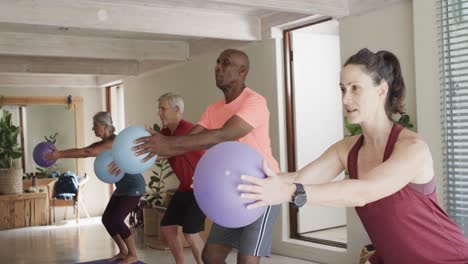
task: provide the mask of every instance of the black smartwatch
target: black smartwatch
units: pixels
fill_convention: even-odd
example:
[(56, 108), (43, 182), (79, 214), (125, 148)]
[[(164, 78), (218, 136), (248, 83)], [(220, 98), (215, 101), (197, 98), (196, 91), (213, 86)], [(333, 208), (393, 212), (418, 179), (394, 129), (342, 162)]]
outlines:
[(307, 199), (307, 198), (303, 185), (299, 183), (294, 183), (296, 186), (296, 190), (293, 195), (291, 199), (291, 203), (297, 208), (301, 207), (306, 203)]

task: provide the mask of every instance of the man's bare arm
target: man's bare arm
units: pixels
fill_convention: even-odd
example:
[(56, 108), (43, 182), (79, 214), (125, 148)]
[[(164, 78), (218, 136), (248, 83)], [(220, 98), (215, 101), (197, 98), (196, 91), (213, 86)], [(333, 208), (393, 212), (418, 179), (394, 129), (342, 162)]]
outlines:
[(170, 156), (175, 156), (180, 155), (189, 151), (207, 149), (216, 144), (227, 141), (233, 141), (245, 136), (253, 130), (253, 127), (240, 117), (236, 115), (228, 120), (222, 128), (212, 130), (204, 128), (197, 124), (187, 136), (173, 136), (167, 137), (153, 131), (151, 136), (138, 139), (136, 142), (141, 144), (133, 148), (137, 155), (142, 155), (150, 153), (145, 159), (149, 159), (155, 155)]

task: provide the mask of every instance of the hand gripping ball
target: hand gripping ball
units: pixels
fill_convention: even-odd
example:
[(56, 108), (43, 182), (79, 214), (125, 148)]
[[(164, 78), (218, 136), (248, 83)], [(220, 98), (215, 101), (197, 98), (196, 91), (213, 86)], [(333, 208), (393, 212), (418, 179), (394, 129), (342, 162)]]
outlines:
[(151, 168), (155, 162), (157, 155), (154, 156), (146, 162), (141, 162), (147, 155), (136, 156), (132, 148), (137, 145), (133, 142), (139, 138), (148, 136), (152, 135), (142, 126), (130, 126), (119, 133), (115, 139), (112, 146), (112, 153), (113, 159), (115, 163), (120, 169), (126, 173), (131, 174), (138, 174), (143, 172)]
[(102, 181), (106, 183), (115, 183), (121, 180), (125, 174), (124, 172), (121, 172), (118, 176), (110, 175), (108, 171), (109, 169), (109, 165), (113, 160), (112, 155), (112, 151), (110, 150), (106, 150), (97, 156), (94, 162), (94, 170), (97, 177)]

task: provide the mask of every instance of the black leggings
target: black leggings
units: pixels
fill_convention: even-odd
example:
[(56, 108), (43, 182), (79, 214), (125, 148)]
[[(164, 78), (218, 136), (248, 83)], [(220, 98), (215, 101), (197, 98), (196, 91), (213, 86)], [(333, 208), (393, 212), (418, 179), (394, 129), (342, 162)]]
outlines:
[(125, 219), (131, 211), (137, 207), (141, 196), (118, 196), (112, 195), (112, 196), (102, 216), (102, 222), (107, 230), (111, 237), (118, 235), (123, 239), (128, 238), (131, 234), (131, 232), (127, 225), (124, 222)]

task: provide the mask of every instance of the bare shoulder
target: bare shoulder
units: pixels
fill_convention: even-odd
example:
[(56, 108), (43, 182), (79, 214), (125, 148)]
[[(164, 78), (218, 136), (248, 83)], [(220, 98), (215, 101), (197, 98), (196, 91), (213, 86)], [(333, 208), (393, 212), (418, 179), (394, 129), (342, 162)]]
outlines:
[(348, 136), (337, 142), (334, 146), (340, 154), (343, 153), (348, 154), (349, 152), (359, 139), (360, 135), (357, 135), (353, 136)]
[(100, 141), (98, 141), (93, 143), (87, 147), (89, 149), (105, 147), (106, 148), (111, 147), (114, 141), (115, 137), (113, 137), (108, 139), (104, 139)]
[(428, 145), (423, 139), (420, 135), (408, 129), (403, 129), (395, 145), (395, 150), (399, 152), (406, 150), (412, 154), (427, 155), (431, 155), (429, 146)]
[(433, 162), (431, 153), (428, 145), (419, 134), (405, 128), (401, 133), (395, 145), (394, 151), (391, 157), (399, 164), (407, 164), (408, 170), (413, 172), (414, 178), (410, 181), (417, 184), (423, 184), (428, 182), (432, 179), (434, 175)]
[(350, 151), (357, 141), (359, 139), (360, 135), (355, 135), (357, 136), (348, 136), (337, 142), (330, 149), (334, 149), (338, 155), (342, 163), (346, 166), (347, 162), (348, 155)]

